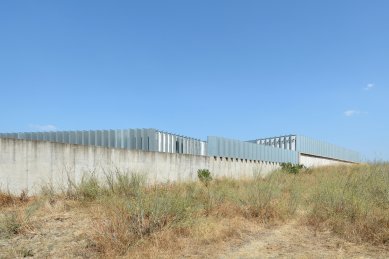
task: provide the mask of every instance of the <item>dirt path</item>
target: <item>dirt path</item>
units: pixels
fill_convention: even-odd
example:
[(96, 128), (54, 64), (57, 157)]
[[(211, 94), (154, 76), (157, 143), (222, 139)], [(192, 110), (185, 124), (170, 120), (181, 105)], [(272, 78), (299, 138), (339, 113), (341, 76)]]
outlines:
[(381, 248), (362, 245), (357, 245), (343, 240), (336, 237), (332, 234), (328, 232), (321, 232), (316, 234), (310, 229), (294, 222), (280, 226), (265, 229), (239, 247), (232, 247), (227, 251), (219, 256), (219, 258), (389, 258), (389, 253), (388, 249)]

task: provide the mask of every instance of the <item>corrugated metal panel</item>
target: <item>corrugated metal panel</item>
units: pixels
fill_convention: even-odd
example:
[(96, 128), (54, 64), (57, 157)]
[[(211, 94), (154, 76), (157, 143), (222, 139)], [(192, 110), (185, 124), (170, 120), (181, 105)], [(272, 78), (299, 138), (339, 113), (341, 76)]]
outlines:
[(138, 150), (164, 152), (199, 155), (207, 155), (207, 143), (204, 141), (166, 132), (159, 131), (155, 129), (126, 129), (124, 130), (101, 130), (79, 131), (36, 132), (22, 133), (0, 133), (0, 137), (33, 140), (40, 140), (72, 144), (99, 146), (113, 148), (122, 148), (134, 150)]
[[(303, 136), (290, 135), (286, 136), (276, 137), (270, 138), (260, 139), (249, 141), (251, 143), (255, 143), (268, 146), (275, 147), (279, 147), (282, 149), (295, 150), (301, 153), (317, 156), (330, 158), (340, 160), (355, 162), (360, 162), (360, 154), (357, 152), (343, 148), (338, 146), (314, 139)], [(279, 145), (278, 143), (280, 139), (283, 140), (286, 145)]]
[(247, 142), (260, 144), (263, 145), (279, 148), (283, 149), (294, 150), (296, 149), (295, 144), (295, 136), (293, 135), (287, 135), (283, 136), (279, 136), (275, 137), (258, 139), (254, 140), (247, 141)]
[(210, 156), (225, 157), (254, 160), (272, 162), (289, 162), (294, 164), (298, 164), (298, 152), (279, 148), (272, 147), (264, 145), (259, 145), (254, 143), (211, 136), (208, 136), (208, 155)]
[(361, 162), (360, 154), (358, 152), (350, 150), (328, 143), (303, 136), (296, 136), (297, 147), (296, 149), (298, 152), (310, 155), (318, 156), (322, 157), (326, 157), (334, 159), (355, 162)]
[(0, 137), (33, 140), (43, 140), (55, 142), (85, 145), (90, 145), (115, 148), (135, 149), (139, 150), (201, 155), (221, 156), (224, 157), (266, 161), (273, 162), (296, 162), (297, 152), (323, 157), (331, 158), (340, 160), (356, 162), (360, 162), (360, 157), (359, 153), (324, 142), (313, 139), (303, 136), (289, 135), (270, 138), (259, 139), (246, 142), (216, 137), (209, 137), (207, 142), (201, 140), (153, 129), (126, 129), (124, 130), (68, 131), (48, 132), (32, 132), (10, 133), (0, 133)]
[(172, 133), (160, 131), (157, 131), (157, 133), (155, 136), (155, 143), (160, 143), (155, 145), (158, 149), (156, 150), (160, 152), (179, 153), (183, 154), (202, 155), (207, 155), (207, 148), (208, 144), (204, 141)]

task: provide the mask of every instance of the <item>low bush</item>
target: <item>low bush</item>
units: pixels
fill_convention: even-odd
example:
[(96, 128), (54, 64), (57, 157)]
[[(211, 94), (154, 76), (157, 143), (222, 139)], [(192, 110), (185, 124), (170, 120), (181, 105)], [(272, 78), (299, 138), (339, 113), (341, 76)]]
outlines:
[(301, 170), (307, 168), (303, 165), (299, 164), (295, 164), (295, 165), (291, 163), (282, 163), (280, 164), (282, 171), (283, 171), (287, 173), (296, 174), (300, 172)]
[(207, 188), (212, 180), (212, 177), (210, 171), (207, 169), (200, 169), (197, 171), (199, 180), (200, 180)]

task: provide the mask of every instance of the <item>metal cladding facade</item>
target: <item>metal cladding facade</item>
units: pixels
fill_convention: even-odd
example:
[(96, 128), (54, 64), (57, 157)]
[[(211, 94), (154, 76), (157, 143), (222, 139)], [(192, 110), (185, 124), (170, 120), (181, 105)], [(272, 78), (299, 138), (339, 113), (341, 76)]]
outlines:
[(274, 162), (278, 163), (289, 162), (293, 164), (298, 164), (299, 156), (298, 152), (291, 150), (284, 149), (242, 141), (229, 139), (218, 137), (208, 137), (208, 155), (211, 156), (244, 159), (254, 160), (261, 161)]
[(259, 139), (250, 141), (247, 141), (254, 143), (269, 146), (279, 148), (290, 150), (296, 150), (296, 136), (294, 135), (286, 135), (288, 136), (283, 136), (268, 138)]
[(100, 130), (78, 131), (64, 131), (42, 132), (3, 133), (0, 133), (0, 137), (7, 138), (11, 138), (29, 140), (38, 140), (63, 143), (71, 144), (88, 145), (112, 148), (120, 148), (134, 150), (189, 154), (196, 155), (207, 155), (207, 143), (204, 141), (179, 135), (161, 131), (154, 129), (125, 129), (123, 130)]
[(301, 154), (320, 157), (327, 158), (344, 161), (353, 162), (360, 162), (361, 160), (359, 152), (354, 151), (344, 148), (322, 141), (317, 140), (307, 137), (299, 135), (288, 135), (286, 136), (281, 136), (277, 137), (265, 138), (249, 141), (250, 142), (268, 146), (273, 147), (290, 150), (294, 150)]
[(197, 155), (203, 155), (203, 156), (207, 155), (207, 142), (196, 139), (170, 133), (162, 131), (157, 131), (156, 135), (157, 139), (157, 152), (177, 153)]
[(5, 138), (11, 138), (29, 140), (39, 140), (71, 144), (88, 145), (113, 148), (184, 154), (208, 156), (223, 157), (234, 159), (244, 159), (277, 163), (288, 162), (295, 164), (299, 163), (300, 154), (349, 162), (360, 162), (360, 156), (358, 152), (353, 151), (331, 144), (306, 137), (297, 135), (289, 135), (246, 141), (235, 140), (219, 137), (209, 136), (207, 142), (184, 136), (149, 128), (145, 129), (105, 130), (73, 131), (35, 132), (9, 133), (0, 133), (0, 137)]
[(115, 148), (135, 149), (149, 151), (156, 151), (156, 139), (155, 137), (156, 133), (154, 129), (128, 129), (126, 130), (101, 130), (79, 131), (63, 131), (41, 132), (32, 132), (12, 133), (0, 134), (0, 137), (4, 137), (29, 140), (38, 140), (63, 143), (71, 144), (88, 145)]
[(296, 136), (296, 149), (299, 153), (316, 156), (330, 158), (338, 160), (354, 162), (361, 162), (360, 154), (357, 152), (328, 143), (303, 136)]

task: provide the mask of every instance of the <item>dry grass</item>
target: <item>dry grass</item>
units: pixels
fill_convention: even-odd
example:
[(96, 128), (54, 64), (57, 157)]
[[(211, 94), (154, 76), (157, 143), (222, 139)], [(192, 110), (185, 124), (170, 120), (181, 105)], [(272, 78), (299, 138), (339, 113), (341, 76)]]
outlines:
[(1, 192), (0, 193), (0, 205), (1, 207), (8, 206), (12, 204), (16, 203), (17, 200), (16, 197), (9, 193)]
[(25, 210), (20, 209), (32, 199), (27, 196), (27, 193), (23, 190), (19, 196), (14, 195), (9, 192), (0, 192), (0, 208), (2, 208), (0, 211), (0, 237), (4, 238), (8, 238), (14, 235), (16, 235), (24, 232), (25, 230), (30, 228), (29, 220), (29, 216), (32, 210), (32, 207), (30, 207)]
[(30, 220), (32, 215), (38, 210), (40, 206), (40, 202), (34, 202), (29, 205), (25, 207), (28, 202), (20, 202), (20, 199), (18, 205), (13, 204), (12, 206), (4, 207), (0, 212), (0, 238), (10, 238), (15, 235), (22, 234), (29, 230), (33, 229), (35, 224)]
[(316, 172), (316, 184), (308, 204), (311, 207), (307, 217), (308, 223), (318, 228), (326, 228), (339, 235), (349, 240), (356, 242), (367, 242), (379, 245), (389, 245), (389, 169), (388, 165), (374, 165), (370, 166), (362, 166), (346, 168), (334, 168)]
[(5, 192), (0, 190), (0, 207), (5, 207), (13, 205), (17, 205), (19, 204), (28, 202), (30, 199), (28, 196), (26, 191), (22, 191), (19, 196), (14, 195), (9, 192), (10, 191)]
[(216, 179), (206, 186), (199, 182), (168, 184), (149, 186), (141, 174), (108, 173), (104, 181), (99, 181), (93, 174), (85, 176), (79, 184), (69, 183), (62, 193), (54, 193), (52, 188), (46, 186), (40, 196), (29, 202), (20, 203), (21, 198), (4, 194), (0, 195), (3, 208), (0, 212), (0, 232), (7, 233), (3, 238), (10, 238), (21, 233), (25, 233), (39, 226), (39, 220), (50, 215), (56, 220), (63, 218), (64, 214), (77, 210), (77, 214), (87, 215), (88, 219), (83, 234), (88, 241), (85, 250), (102, 257), (128, 256), (140, 258), (151, 257), (164, 257), (168, 258), (183, 255), (206, 257), (211, 251), (223, 249), (232, 243), (237, 244), (263, 226), (281, 225), (285, 222), (296, 221), (307, 226), (312, 226), (315, 231), (325, 231), (329, 230), (340, 238), (358, 243), (389, 248), (389, 164), (375, 164), (371, 165), (327, 167), (304, 171), (299, 174), (287, 174), (283, 172), (275, 172), (267, 177), (241, 180), (223, 179)]

